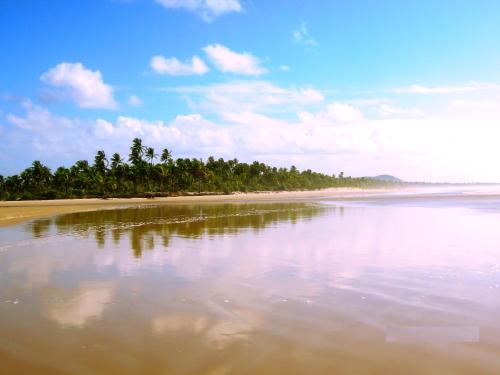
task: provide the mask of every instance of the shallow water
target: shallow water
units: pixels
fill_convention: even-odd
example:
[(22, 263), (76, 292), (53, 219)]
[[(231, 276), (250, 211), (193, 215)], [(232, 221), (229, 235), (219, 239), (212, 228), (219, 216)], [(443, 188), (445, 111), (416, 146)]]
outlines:
[(500, 201), (499, 196), (466, 194), (466, 198), (454, 195), (387, 196), (379, 198), (291, 203), (148, 206), (64, 215), (0, 229), (0, 374), (243, 374), (500, 374)]

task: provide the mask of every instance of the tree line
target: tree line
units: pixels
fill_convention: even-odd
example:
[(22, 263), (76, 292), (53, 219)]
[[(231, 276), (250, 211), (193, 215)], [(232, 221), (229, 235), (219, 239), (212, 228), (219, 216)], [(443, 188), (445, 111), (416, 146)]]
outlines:
[(257, 161), (250, 163), (242, 163), (235, 159), (227, 160), (210, 157), (205, 162), (200, 159), (179, 158), (174, 160), (170, 150), (165, 149), (158, 155), (152, 147), (144, 146), (141, 139), (137, 138), (132, 141), (127, 162), (116, 152), (108, 159), (104, 151), (97, 151), (92, 165), (87, 160), (80, 160), (68, 168), (61, 166), (53, 172), (39, 161), (34, 161), (31, 166), (17, 175), (5, 177), (0, 175), (0, 200), (18, 200), (95, 197), (145, 197), (164, 196), (195, 193), (202, 194), (259, 191), (272, 191), (318, 189), (332, 187), (370, 187), (388, 184), (374, 179), (345, 177), (342, 172), (337, 176), (314, 172), (309, 169), (300, 172), (294, 165), (289, 168), (276, 168)]

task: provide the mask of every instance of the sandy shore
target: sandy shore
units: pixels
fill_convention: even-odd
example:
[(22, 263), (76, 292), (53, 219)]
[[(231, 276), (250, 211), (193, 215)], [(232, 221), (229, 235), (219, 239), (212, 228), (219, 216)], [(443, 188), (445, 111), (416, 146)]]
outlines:
[(155, 204), (220, 203), (229, 202), (240, 203), (271, 201), (304, 200), (337, 197), (360, 197), (392, 191), (394, 189), (366, 189), (344, 188), (332, 188), (328, 189), (308, 191), (266, 192), (250, 193), (237, 193), (229, 195), (215, 195), (183, 196), (151, 199), (145, 198), (83, 199), (44, 200), (24, 201), (0, 201), (0, 226), (17, 224), (35, 218), (45, 217), (62, 214), (132, 206), (134, 205)]

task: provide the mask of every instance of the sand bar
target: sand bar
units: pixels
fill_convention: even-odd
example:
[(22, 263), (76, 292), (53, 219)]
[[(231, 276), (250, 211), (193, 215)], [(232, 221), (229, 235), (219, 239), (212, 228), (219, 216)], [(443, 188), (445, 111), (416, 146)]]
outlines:
[(327, 189), (308, 191), (266, 192), (244, 193), (238, 193), (227, 195), (203, 195), (156, 198), (121, 198), (101, 199), (97, 198), (85, 199), (34, 200), (30, 201), (0, 201), (0, 226), (14, 225), (34, 218), (47, 217), (62, 214), (97, 210), (148, 204), (182, 204), (240, 202), (242, 203), (251, 202), (274, 201), (301, 200), (337, 197), (361, 197), (393, 191), (396, 189), (368, 189), (346, 188), (332, 188)]

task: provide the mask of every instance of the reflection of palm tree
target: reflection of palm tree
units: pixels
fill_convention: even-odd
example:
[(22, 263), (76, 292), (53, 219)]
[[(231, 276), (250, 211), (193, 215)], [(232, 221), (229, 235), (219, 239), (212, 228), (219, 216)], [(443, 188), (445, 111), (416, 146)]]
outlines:
[[(93, 234), (100, 247), (105, 245), (107, 230), (111, 231), (113, 240), (118, 243), (121, 236), (128, 236), (135, 256), (140, 257), (144, 249), (153, 249), (158, 242), (168, 247), (171, 237), (176, 235), (184, 237), (195, 238), (237, 233), (240, 229), (251, 228), (258, 230), (279, 222), (287, 222), (294, 223), (299, 219), (307, 220), (335, 208), (330, 208), (302, 203), (265, 203), (257, 204), (179, 205), (163, 205), (140, 208), (130, 208), (111, 210), (95, 211), (57, 216), (53, 221), (57, 227), (57, 231), (62, 234), (77, 231)], [(40, 226), (31, 227), (34, 236), (38, 234), (34, 231)], [(161, 218), (161, 221), (155, 221), (151, 218)], [(142, 222), (142, 225), (129, 225)]]

